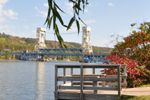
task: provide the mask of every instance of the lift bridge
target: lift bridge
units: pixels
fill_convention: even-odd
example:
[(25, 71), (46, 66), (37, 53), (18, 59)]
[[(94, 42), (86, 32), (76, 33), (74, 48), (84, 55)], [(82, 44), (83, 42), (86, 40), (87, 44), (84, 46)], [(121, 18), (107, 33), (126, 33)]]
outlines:
[(80, 48), (46, 48), (42, 49), (38, 49), (37, 51), (31, 52), (14, 52), (13, 55), (15, 55), (17, 59), (24, 60), (31, 60), (44, 59), (42, 58), (46, 56), (49, 57), (65, 57), (70, 56), (83, 57), (84, 60), (93, 61), (94, 59), (99, 60), (101, 60), (102, 61), (106, 55), (102, 54), (104, 55), (100, 54), (99, 55), (95, 54), (83, 54), (83, 50)]
[(81, 48), (47, 48), (46, 44), (45, 43), (45, 34), (46, 30), (44, 28), (38, 27), (37, 30), (37, 35), (36, 33), (37, 40), (37, 44), (35, 46), (35, 51), (31, 52), (26, 52), (28, 51), (24, 52), (20, 51), (21, 52), (13, 52), (12, 55), (14, 55), (17, 59), (24, 60), (36, 60), (40, 59), (42, 60), (47, 57), (48, 58), (60, 57), (73, 56), (77, 56), (81, 58), (81, 60), (88, 62), (95, 61), (97, 62), (102, 61), (100, 62), (104, 61), (104, 57), (107, 55), (98, 54), (94, 54), (91, 43), (90, 42), (90, 38), (91, 28), (87, 26), (86, 26), (82, 28), (82, 32), (83, 32)]

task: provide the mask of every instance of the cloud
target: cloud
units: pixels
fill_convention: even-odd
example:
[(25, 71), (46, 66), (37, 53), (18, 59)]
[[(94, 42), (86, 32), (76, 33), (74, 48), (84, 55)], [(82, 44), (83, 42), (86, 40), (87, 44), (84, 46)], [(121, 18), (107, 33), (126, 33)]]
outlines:
[(13, 34), (14, 36), (15, 33), (12, 28), (13, 27), (11, 27), (6, 23), (10, 20), (14, 20), (17, 19), (18, 13), (12, 10), (13, 9), (7, 9), (9, 8), (5, 7), (7, 2), (9, 1), (6, 0), (0, 0), (0, 32), (4, 32), (8, 34), (12, 34), (11, 35)]
[(11, 9), (7, 9), (9, 10), (2, 10), (2, 13), (1, 13), (3, 17), (6, 17), (12, 19), (17, 19), (17, 17), (18, 13), (15, 12)]
[(114, 3), (110, 2), (107, 4), (109, 7), (114, 7), (115, 6)]
[(4, 7), (7, 2), (7, 0), (0, 0), (0, 13), (1, 11), (0, 16), (0, 22), (4, 22), (9, 19), (13, 20), (16, 19), (17, 19), (17, 17), (18, 13), (17, 13), (11, 9), (5, 9)]
[(5, 4), (7, 1), (8, 0), (0, 0), (0, 5)]
[(2, 33), (3, 32), (7, 34), (10, 34), (15, 36), (16, 34), (14, 33), (17, 33), (13, 30), (12, 26), (11, 28), (8, 24), (2, 24), (4, 25), (0, 25), (0, 32)]

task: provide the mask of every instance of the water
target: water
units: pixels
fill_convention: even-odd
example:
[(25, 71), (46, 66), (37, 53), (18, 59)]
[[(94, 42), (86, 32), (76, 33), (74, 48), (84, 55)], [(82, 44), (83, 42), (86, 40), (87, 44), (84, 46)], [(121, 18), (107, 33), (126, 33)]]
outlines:
[[(53, 95), (54, 89), (54, 65), (59, 63), (67, 63), (65, 62), (41, 62), (23, 61), (1, 61), (0, 64), (0, 100), (54, 100), (54, 93)], [(75, 62), (66, 62), (69, 63), (77, 63)]]

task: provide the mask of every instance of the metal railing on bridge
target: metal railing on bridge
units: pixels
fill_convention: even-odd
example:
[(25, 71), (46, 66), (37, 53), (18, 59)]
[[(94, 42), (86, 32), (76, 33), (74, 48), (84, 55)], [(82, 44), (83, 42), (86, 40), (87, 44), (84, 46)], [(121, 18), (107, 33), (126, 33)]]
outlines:
[(82, 49), (78, 48), (46, 48), (44, 49), (39, 49), (38, 51), (39, 55), (43, 55), (52, 56), (82, 56)]
[[(17, 59), (24, 60), (36, 60), (38, 58), (43, 58), (45, 56), (49, 57), (53, 57), (58, 56), (56, 57), (62, 56), (60, 57), (64, 56), (62, 57), (69, 56), (76, 56), (81, 57), (83, 58), (83, 62), (105, 62), (104, 58), (106, 58), (104, 57), (108, 55), (104, 54), (83, 54), (83, 52), (81, 48), (45, 48), (43, 49), (39, 49), (36, 51), (28, 52), (30, 51), (22, 51), (12, 52), (12, 56), (13, 54)], [(1, 54), (0, 52), (1, 56), (5, 55), (5, 53), (1, 52)]]

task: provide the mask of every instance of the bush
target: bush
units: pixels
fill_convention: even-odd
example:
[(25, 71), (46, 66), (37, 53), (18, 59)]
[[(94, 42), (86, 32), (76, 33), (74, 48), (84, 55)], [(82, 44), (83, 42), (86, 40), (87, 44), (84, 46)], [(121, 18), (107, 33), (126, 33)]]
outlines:
[[(138, 65), (136, 61), (128, 58), (126, 57), (121, 57), (117, 55), (109, 55), (111, 56), (107, 56), (106, 59), (111, 61), (111, 63), (116, 64), (126, 64), (127, 66), (127, 75), (128, 73), (127, 80), (127, 87), (135, 87), (141, 85), (143, 83), (143, 79), (140, 78), (140, 76), (144, 74), (143, 73), (142, 71), (138, 69)], [(113, 70), (106, 70), (106, 72), (111, 73), (109, 72), (114, 73), (117, 71)]]

